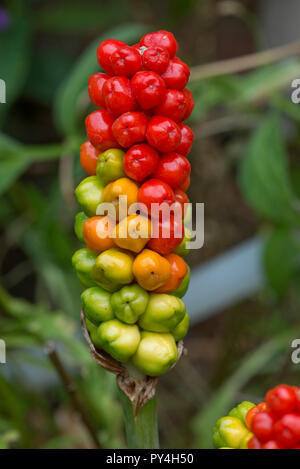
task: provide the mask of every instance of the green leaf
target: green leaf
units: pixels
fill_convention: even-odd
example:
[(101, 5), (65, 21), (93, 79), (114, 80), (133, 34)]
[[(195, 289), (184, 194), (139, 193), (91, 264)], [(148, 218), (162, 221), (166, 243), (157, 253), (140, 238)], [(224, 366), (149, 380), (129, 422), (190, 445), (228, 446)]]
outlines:
[(0, 104), (0, 123), (2, 123), (4, 114), (15, 100), (22, 89), (25, 82), (29, 66), (30, 38), (29, 24), (24, 18), (18, 19), (20, 20), (14, 19), (11, 27), (7, 31), (1, 32), (0, 47), (0, 55), (1, 59), (0, 64), (0, 78), (6, 82), (6, 104)]
[(75, 135), (78, 133), (79, 119), (78, 101), (82, 92), (87, 89), (87, 85), (89, 76), (99, 70), (96, 54), (99, 43), (105, 39), (112, 37), (130, 43), (134, 41), (146, 32), (144, 25), (134, 23), (124, 24), (108, 31), (108, 32), (100, 37), (90, 45), (80, 57), (76, 63), (69, 76), (63, 83), (58, 90), (55, 101), (54, 110), (54, 118), (58, 129), (65, 135)]
[(300, 220), (299, 211), (297, 211), (297, 201), (294, 195), (288, 169), (288, 161), (280, 126), (278, 120), (272, 116), (268, 116), (251, 139), (246, 152), (239, 169), (239, 180), (241, 191), (248, 202), (259, 214), (268, 219), (283, 224), (291, 224), (300, 225)]
[(300, 64), (299, 60), (293, 59), (288, 59), (288, 60), (259, 68), (254, 71), (249, 73), (242, 78), (240, 84), (241, 85), (238, 93), (233, 103), (234, 106), (248, 104), (257, 104), (263, 101), (264, 102), (281, 89), (289, 86), (293, 79), (300, 74)]
[(57, 3), (53, 5), (50, 3), (45, 5), (38, 9), (34, 16), (34, 23), (37, 30), (53, 34), (74, 34), (74, 30), (77, 34), (90, 34), (110, 25), (115, 24), (120, 20), (126, 21), (126, 17), (130, 17), (130, 6), (128, 0), (119, 0), (117, 9), (114, 3), (108, 2), (105, 4), (98, 5), (94, 3), (84, 2), (72, 2), (72, 4), (62, 3)]
[(272, 231), (268, 238), (265, 246), (264, 261), (265, 268), (269, 282), (272, 288), (281, 296), (284, 294), (289, 285), (296, 268), (299, 266), (300, 244), (296, 237), (291, 229), (283, 228), (277, 228)]

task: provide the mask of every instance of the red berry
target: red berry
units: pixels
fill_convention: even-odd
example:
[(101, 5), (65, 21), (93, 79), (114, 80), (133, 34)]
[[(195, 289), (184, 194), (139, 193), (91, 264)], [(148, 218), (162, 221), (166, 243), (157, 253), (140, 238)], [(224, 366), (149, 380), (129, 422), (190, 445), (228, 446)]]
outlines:
[(124, 156), (123, 162), (123, 166), (126, 173), (128, 177), (134, 180), (139, 182), (144, 180), (148, 177), (153, 174), (158, 164), (159, 160), (159, 155), (155, 149), (150, 146), (146, 144), (138, 144), (131, 147)]
[(132, 47), (135, 49), (139, 51), (140, 47), (141, 47), (140, 43), (137, 43), (131, 46)]
[(273, 416), (270, 413), (266, 412), (258, 412), (253, 418), (251, 425), (251, 430), (258, 439), (263, 442), (272, 439), (273, 435), (273, 427), (275, 420)]
[(268, 441), (261, 446), (261, 449), (282, 449), (282, 448), (276, 440), (270, 440)]
[(181, 133), (181, 140), (179, 146), (178, 146), (176, 151), (181, 154), (185, 156), (187, 156), (189, 153), (193, 144), (194, 134), (191, 128), (185, 124), (179, 124), (179, 126)]
[(99, 64), (102, 68), (104, 70), (110, 75), (114, 75), (114, 72), (111, 63), (111, 57), (113, 53), (121, 47), (126, 46), (126, 43), (122, 41), (114, 39), (109, 39), (101, 42), (97, 50), (97, 59)]
[[(189, 201), (188, 197), (186, 193), (179, 189), (177, 189), (174, 191), (175, 197), (175, 206), (179, 205), (180, 207), (180, 212), (182, 220), (184, 218), (186, 209), (185, 204), (189, 203)], [(176, 217), (176, 209), (174, 213)]]
[(131, 84), (134, 95), (142, 109), (146, 109), (145, 110), (153, 108), (161, 103), (164, 97), (166, 91), (166, 87), (164, 82), (160, 76), (156, 73), (151, 71), (140, 71), (135, 74), (131, 80)]
[(262, 402), (257, 405), (251, 408), (247, 413), (245, 418), (245, 422), (248, 429), (251, 430), (252, 421), (255, 415), (260, 412), (268, 410), (266, 404), (263, 402)]
[(150, 120), (148, 126), (146, 136), (148, 143), (162, 152), (170, 152), (176, 150), (180, 143), (181, 137), (181, 133), (180, 129), (176, 123), (172, 120), (166, 117), (160, 116), (153, 116)]
[(183, 92), (185, 96), (186, 100), (186, 108), (185, 113), (183, 119), (184, 120), (188, 119), (188, 118), (191, 114), (194, 108), (195, 103), (193, 97), (192, 92), (189, 90), (188, 89), (184, 89)]
[(174, 189), (180, 188), (180, 187), (186, 180), (189, 175), (191, 170), (191, 166), (188, 160), (183, 156), (175, 152), (170, 152), (172, 153), (167, 153), (161, 157), (157, 168), (154, 174), (154, 177), (163, 181), (170, 185)]
[(138, 202), (144, 204), (147, 208), (149, 216), (151, 213), (152, 204), (159, 204), (166, 203), (171, 206), (175, 201), (175, 196), (174, 192), (170, 186), (166, 183), (155, 178), (150, 179), (141, 185), (138, 192)]
[(153, 237), (150, 240), (146, 246), (162, 255), (166, 255), (175, 250), (184, 238), (184, 226), (181, 219), (180, 219), (172, 214), (166, 217), (152, 218)]
[(180, 186), (179, 188), (183, 191), (186, 192), (188, 189), (190, 185), (191, 179), (190, 181), (190, 176), (188, 176), (185, 180)]
[(136, 109), (136, 104), (130, 84), (130, 80), (123, 76), (110, 77), (104, 84), (103, 87), (103, 97), (107, 110), (116, 116), (118, 116), (126, 112), (133, 111)]
[(190, 75), (190, 71), (188, 66), (177, 57), (172, 58), (169, 63), (169, 64), (165, 72), (161, 76), (164, 80), (167, 87), (168, 88), (176, 89), (180, 90), (184, 89), (188, 81)]
[(144, 46), (148, 48), (156, 47), (160, 47), (167, 50), (170, 56), (173, 57), (176, 53), (178, 48), (178, 44), (173, 34), (170, 32), (164, 30), (160, 30), (155, 32), (149, 33), (142, 37), (140, 42), (141, 46)]
[(268, 392), (266, 396), (266, 403), (269, 407), (275, 414), (279, 416), (288, 413), (293, 412), (297, 403), (296, 393), (292, 387), (285, 385), (278, 385), (273, 389)]
[(109, 77), (110, 76), (104, 73), (95, 73), (89, 77), (88, 82), (89, 86), (88, 87), (88, 92), (91, 100), (93, 104), (97, 107), (104, 107), (105, 105), (102, 94), (103, 85)]
[(167, 50), (160, 47), (152, 47), (154, 48), (149, 48), (145, 50), (142, 56), (142, 60), (143, 66), (147, 69), (155, 72), (160, 75), (165, 71), (169, 63), (170, 58), (169, 54)]
[(258, 439), (259, 438), (253, 437), (248, 441), (248, 449), (261, 449), (261, 445)]
[(143, 142), (145, 139), (148, 121), (147, 117), (144, 113), (140, 112), (126, 112), (116, 119), (112, 127), (112, 131), (114, 136), (121, 146), (127, 148), (131, 146), (136, 143)]
[(298, 414), (288, 413), (275, 423), (274, 428), (274, 435), (276, 439), (280, 444), (286, 448), (291, 448), (300, 443), (300, 417)]
[(88, 175), (93, 176), (91, 175), (96, 175), (96, 169), (98, 161), (98, 157), (100, 153), (100, 151), (95, 148), (88, 140), (87, 142), (83, 143), (80, 148), (80, 162), (83, 169)]
[(98, 149), (102, 151), (111, 148), (119, 148), (119, 145), (115, 139), (112, 132), (112, 125), (114, 121), (113, 117), (107, 110), (101, 109), (102, 110), (97, 110), (88, 115), (85, 121), (88, 140)]
[(121, 75), (129, 77), (133, 75), (137, 72), (142, 69), (142, 61), (141, 56), (139, 52), (136, 48), (128, 46), (123, 46), (114, 52), (111, 58), (112, 67), (116, 75)]
[(156, 107), (154, 111), (157, 115), (169, 117), (176, 122), (180, 122), (183, 120), (186, 110), (186, 98), (183, 92), (178, 90), (172, 89), (168, 89), (165, 94), (163, 100), (160, 105)]

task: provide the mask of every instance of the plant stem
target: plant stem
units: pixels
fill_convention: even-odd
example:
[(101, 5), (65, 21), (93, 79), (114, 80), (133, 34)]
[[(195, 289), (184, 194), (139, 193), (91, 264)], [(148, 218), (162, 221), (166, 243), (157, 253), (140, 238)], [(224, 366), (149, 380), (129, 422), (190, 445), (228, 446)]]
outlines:
[(140, 410), (137, 416), (135, 416), (134, 407), (126, 395), (119, 389), (120, 397), (123, 411), (128, 447), (130, 449), (158, 449), (159, 447), (158, 429), (157, 420), (157, 401), (155, 397), (148, 401)]
[(241, 72), (276, 62), (292, 56), (296, 56), (300, 54), (300, 40), (297, 40), (288, 44), (275, 48), (231, 59), (228, 59), (202, 65), (191, 68), (191, 76), (190, 81), (195, 81), (223, 75)]
[(55, 344), (52, 342), (48, 342), (45, 347), (45, 350), (49, 358), (57, 372), (66, 390), (69, 395), (72, 402), (74, 408), (80, 417), (88, 432), (92, 441), (93, 441), (95, 448), (100, 449), (101, 447), (98, 437), (97, 433), (81, 400), (77, 392), (75, 385), (72, 381), (59, 356), (55, 348)]

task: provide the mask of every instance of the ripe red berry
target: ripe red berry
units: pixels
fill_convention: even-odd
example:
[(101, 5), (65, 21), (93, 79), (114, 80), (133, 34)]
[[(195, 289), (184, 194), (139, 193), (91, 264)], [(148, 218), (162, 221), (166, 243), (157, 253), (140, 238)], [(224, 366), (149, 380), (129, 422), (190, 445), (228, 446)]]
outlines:
[(157, 252), (162, 255), (166, 255), (175, 250), (184, 238), (184, 226), (181, 219), (174, 216), (171, 212), (171, 215), (166, 217), (151, 218), (153, 231), (152, 230), (153, 236), (148, 243), (147, 247)]
[(91, 100), (93, 104), (97, 107), (104, 107), (105, 105), (102, 94), (103, 85), (110, 76), (104, 73), (95, 73), (89, 77), (88, 82), (89, 86), (88, 87), (88, 92)]
[(165, 94), (162, 102), (154, 110), (155, 114), (162, 116), (168, 117), (177, 122), (181, 122), (184, 118), (186, 110), (186, 98), (183, 92), (178, 90), (172, 89), (168, 89)]
[(193, 144), (194, 134), (191, 128), (185, 124), (179, 124), (179, 126), (181, 133), (181, 140), (179, 146), (178, 146), (176, 151), (181, 154), (185, 156), (187, 156), (189, 153)]
[[(185, 204), (189, 203), (189, 201), (188, 197), (186, 193), (179, 189), (177, 189), (174, 191), (175, 197), (175, 206), (180, 205), (180, 212), (182, 216), (182, 218), (184, 218), (186, 210)], [(176, 214), (176, 210), (175, 213), (173, 214)]]
[(133, 75), (137, 72), (141, 70), (142, 66), (142, 61), (141, 56), (139, 52), (136, 48), (128, 46), (123, 46), (114, 52), (111, 58), (111, 64), (114, 71), (116, 75), (120, 75), (124, 76), (129, 77)]
[(169, 63), (169, 64), (165, 72), (161, 76), (164, 80), (167, 87), (168, 88), (181, 90), (184, 89), (188, 81), (190, 75), (190, 71), (188, 66), (177, 57), (172, 58)]
[(164, 30), (160, 30), (155, 32), (149, 33), (142, 37), (140, 42), (141, 46), (144, 46), (148, 48), (156, 47), (160, 47), (167, 50), (170, 56), (173, 57), (176, 53), (178, 48), (178, 44), (173, 34), (170, 32)]
[(157, 149), (162, 152), (170, 152), (176, 150), (180, 143), (181, 137), (181, 133), (180, 129), (176, 123), (172, 120), (166, 117), (160, 116), (154, 116), (150, 119), (147, 130), (146, 136), (148, 143)]
[(297, 414), (287, 413), (279, 420), (275, 423), (274, 428), (274, 435), (276, 439), (280, 444), (286, 448), (292, 448), (296, 445), (300, 443), (300, 416)]
[(93, 176), (91, 175), (96, 175), (96, 169), (98, 161), (98, 157), (100, 153), (100, 151), (95, 148), (88, 140), (87, 142), (83, 143), (80, 148), (80, 162), (83, 169), (88, 175)]
[(142, 60), (143, 66), (147, 69), (155, 72), (160, 75), (166, 70), (169, 63), (170, 58), (169, 54), (167, 50), (160, 47), (153, 47), (145, 50), (142, 56)]
[(259, 438), (253, 437), (248, 441), (248, 449), (261, 449), (261, 445), (258, 439)]
[(141, 108), (147, 110), (155, 107), (161, 103), (166, 91), (166, 87), (164, 82), (160, 76), (156, 73), (151, 71), (140, 71), (135, 74), (131, 80), (131, 84), (133, 93)]
[(273, 436), (273, 427), (275, 420), (273, 416), (270, 413), (266, 412), (258, 412), (253, 418), (251, 425), (251, 430), (258, 439), (263, 442), (266, 441), (271, 440)]
[(131, 147), (124, 156), (123, 162), (123, 166), (127, 176), (136, 181), (140, 182), (144, 180), (148, 177), (153, 174), (159, 162), (159, 155), (157, 151), (149, 145), (145, 144), (138, 144)]
[(188, 119), (188, 118), (191, 114), (194, 108), (195, 103), (193, 97), (192, 92), (189, 90), (188, 89), (184, 89), (183, 92), (185, 96), (186, 100), (186, 108), (185, 113), (183, 119), (184, 120)]
[(179, 188), (183, 191), (186, 192), (188, 189), (190, 185), (191, 179), (190, 181), (190, 176), (188, 176), (185, 181), (181, 184)]
[(148, 121), (148, 117), (144, 113), (140, 112), (126, 112), (116, 119), (112, 127), (112, 131), (115, 138), (119, 143), (123, 147), (128, 148), (136, 143), (143, 142), (145, 139)]
[(154, 174), (154, 177), (163, 181), (170, 185), (174, 189), (180, 188), (190, 174), (191, 166), (188, 160), (183, 156), (175, 152), (170, 152), (172, 153), (167, 153), (161, 157), (157, 168)]
[(154, 178), (150, 179), (141, 185), (138, 192), (138, 202), (145, 204), (148, 210), (148, 214), (151, 214), (151, 204), (159, 204), (166, 203), (171, 206), (175, 201), (175, 196), (174, 192), (170, 186), (166, 183), (160, 180)]
[(104, 84), (103, 87), (103, 97), (107, 110), (116, 116), (118, 116), (126, 112), (133, 111), (136, 109), (136, 104), (130, 84), (130, 80), (126, 77), (122, 76), (110, 77)]
[(261, 449), (282, 449), (282, 448), (276, 440), (270, 440), (268, 441), (261, 446)]
[(121, 47), (126, 46), (126, 43), (122, 41), (114, 39), (109, 39), (101, 42), (97, 50), (97, 59), (99, 64), (102, 68), (105, 71), (110, 75), (114, 75), (114, 71), (111, 64), (111, 57), (113, 53)]
[(297, 403), (297, 400), (295, 391), (292, 387), (285, 385), (278, 385), (273, 389), (268, 392), (266, 396), (266, 403), (269, 407), (275, 414), (279, 416), (288, 413), (293, 412)]
[(98, 149), (102, 151), (111, 148), (119, 148), (119, 144), (115, 139), (112, 132), (112, 127), (114, 120), (113, 116), (106, 110), (102, 109), (101, 110), (97, 110), (88, 115), (85, 121), (88, 140)]

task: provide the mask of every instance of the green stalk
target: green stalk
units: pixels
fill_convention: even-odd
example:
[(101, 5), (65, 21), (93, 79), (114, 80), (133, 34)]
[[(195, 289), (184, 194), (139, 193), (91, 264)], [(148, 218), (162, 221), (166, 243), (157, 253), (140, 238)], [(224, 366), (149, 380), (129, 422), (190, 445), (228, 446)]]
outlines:
[(140, 410), (137, 417), (132, 404), (126, 395), (120, 389), (119, 392), (123, 411), (128, 448), (131, 449), (158, 449), (159, 447), (158, 429), (157, 420), (157, 401), (155, 397), (148, 401)]

